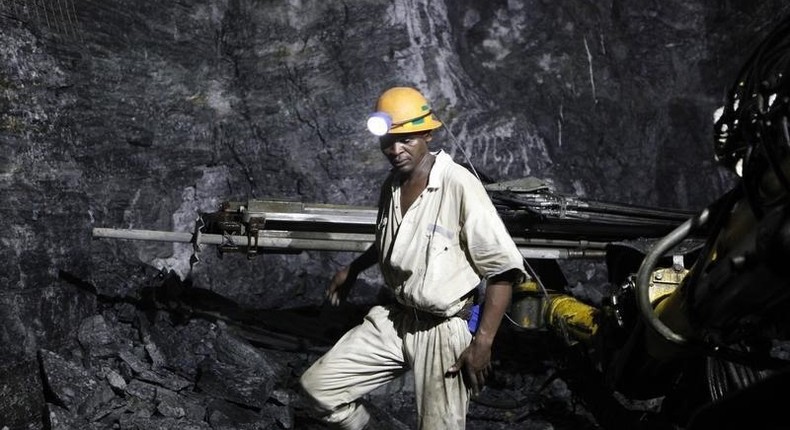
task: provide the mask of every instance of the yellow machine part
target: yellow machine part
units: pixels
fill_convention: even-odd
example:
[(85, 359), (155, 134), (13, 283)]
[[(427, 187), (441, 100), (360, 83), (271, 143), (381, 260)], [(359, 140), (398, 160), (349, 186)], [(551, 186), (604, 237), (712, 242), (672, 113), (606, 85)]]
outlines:
[(678, 269), (672, 267), (670, 268), (662, 268), (654, 270), (651, 279), (649, 287), (649, 295), (650, 301), (655, 307), (660, 300), (673, 293), (677, 288), (690, 270), (684, 268)]
[(589, 342), (598, 330), (598, 325), (596, 321), (597, 309), (569, 295), (542, 291), (533, 279), (517, 286), (514, 290), (513, 301), (511, 312), (515, 320), (521, 327), (534, 329), (547, 328), (570, 340)]
[(515, 286), (513, 290), (513, 295), (510, 312), (511, 318), (521, 327), (527, 329), (540, 329), (545, 327), (545, 324), (542, 311), (544, 300), (538, 289), (537, 282), (530, 280), (521, 284)]
[(598, 327), (596, 320), (596, 316), (599, 311), (594, 307), (586, 304), (571, 296), (562, 295), (550, 297), (546, 310), (546, 319), (547, 325), (566, 337), (587, 343), (591, 341), (593, 336), (597, 333)]
[[(511, 315), (515, 322), (523, 328), (532, 329), (549, 329), (569, 340), (591, 343), (599, 328), (597, 317), (600, 310), (570, 295), (544, 290), (532, 279), (515, 287), (513, 293), (513, 301), (511, 307)], [(683, 268), (671, 267), (657, 269), (653, 272), (650, 285), (650, 299), (662, 320), (667, 319), (676, 324), (678, 318), (674, 309), (676, 304), (674, 300), (664, 300), (671, 297), (689, 271)]]
[[(663, 269), (664, 278), (657, 278), (658, 270), (654, 272), (651, 282), (650, 298), (654, 308), (654, 312), (663, 323), (673, 331), (687, 338), (693, 336), (693, 330), (688, 317), (687, 303), (682, 290), (678, 288), (685, 277), (690, 271), (686, 269), (679, 270), (671, 269)], [(670, 359), (685, 355), (689, 353), (688, 349), (677, 345), (665, 339), (655, 331), (650, 330), (645, 333), (645, 346), (649, 355), (657, 359)]]

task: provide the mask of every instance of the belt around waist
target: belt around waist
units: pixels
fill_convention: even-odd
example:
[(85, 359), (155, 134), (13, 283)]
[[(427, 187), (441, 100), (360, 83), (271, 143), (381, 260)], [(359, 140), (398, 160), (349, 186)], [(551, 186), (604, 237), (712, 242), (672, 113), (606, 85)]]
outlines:
[(477, 298), (477, 294), (476, 290), (472, 290), (471, 292), (465, 295), (460, 300), (464, 301), (462, 308), (454, 314), (447, 317), (435, 314), (413, 307), (406, 305), (401, 305), (405, 308), (407, 308), (414, 312), (418, 319), (422, 318), (445, 319), (456, 317), (458, 317), (468, 321), (473, 317)]
[(453, 316), (459, 317), (465, 320), (469, 321), (473, 314), (473, 310), (476, 303), (475, 297), (471, 296), (465, 300), (463, 307)]

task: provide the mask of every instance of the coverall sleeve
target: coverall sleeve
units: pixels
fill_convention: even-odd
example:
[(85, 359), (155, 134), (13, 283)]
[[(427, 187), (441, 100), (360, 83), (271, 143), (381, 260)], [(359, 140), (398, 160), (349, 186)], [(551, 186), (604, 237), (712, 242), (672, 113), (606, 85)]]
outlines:
[(460, 201), (461, 240), (466, 245), (466, 251), (471, 264), (480, 276), (487, 279), (516, 268), (521, 273), (524, 280), (527, 275), (524, 268), (523, 258), (490, 199), (489, 195), (479, 180), (464, 169), (465, 174), (460, 175), (460, 181), (455, 185)]

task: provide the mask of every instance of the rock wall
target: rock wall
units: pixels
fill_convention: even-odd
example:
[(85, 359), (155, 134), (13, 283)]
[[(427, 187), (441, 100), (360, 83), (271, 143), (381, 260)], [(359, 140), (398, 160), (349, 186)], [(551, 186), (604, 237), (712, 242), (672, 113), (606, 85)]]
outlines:
[[(470, 0), (456, 1), (397, 0), (260, 2), (255, 0), (177, 1), (0, 0), (0, 232), (0, 253), (6, 261), (0, 268), (0, 380), (4, 380), (0, 414), (12, 426), (37, 422), (43, 400), (38, 373), (37, 351), (73, 348), (80, 323), (100, 311), (97, 297), (135, 297), (162, 272), (173, 272), (198, 287), (254, 309), (294, 308), (320, 304), (326, 277), (351, 255), (312, 252), (295, 255), (265, 255), (252, 260), (203, 252), (201, 263), (189, 272), (190, 247), (183, 245), (92, 240), (93, 226), (189, 231), (199, 211), (214, 211), (223, 200), (282, 198), (341, 204), (371, 204), (387, 165), (362, 124), (379, 92), (392, 85), (413, 85), (424, 91), (449, 129), (438, 134), (437, 145), (463, 161), (466, 154), (481, 173), (502, 180), (530, 175), (545, 178), (560, 191), (605, 200), (692, 209), (703, 207), (728, 188), (731, 180), (716, 168), (711, 151), (711, 116), (749, 50), (790, 8), (782, 1), (618, 1)], [(376, 273), (370, 273), (353, 300), (371, 302), (378, 293)]]

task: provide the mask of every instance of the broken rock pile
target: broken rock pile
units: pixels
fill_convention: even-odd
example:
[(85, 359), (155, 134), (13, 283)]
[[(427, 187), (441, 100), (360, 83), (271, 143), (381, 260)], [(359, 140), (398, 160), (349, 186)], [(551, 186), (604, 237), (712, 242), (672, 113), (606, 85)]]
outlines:
[(64, 353), (40, 349), (39, 354), (46, 403), (45, 426), (54, 430), (79, 429), (119, 429), (123, 430), (180, 429), (261, 429), (294, 427), (294, 409), (299, 398), (291, 384), (293, 366), (304, 366), (304, 356), (259, 350), (231, 332), (223, 323), (194, 319), (179, 324), (171, 321), (171, 316), (163, 311), (143, 312), (127, 304), (117, 304), (102, 313), (83, 320), (78, 333), (78, 345)]

